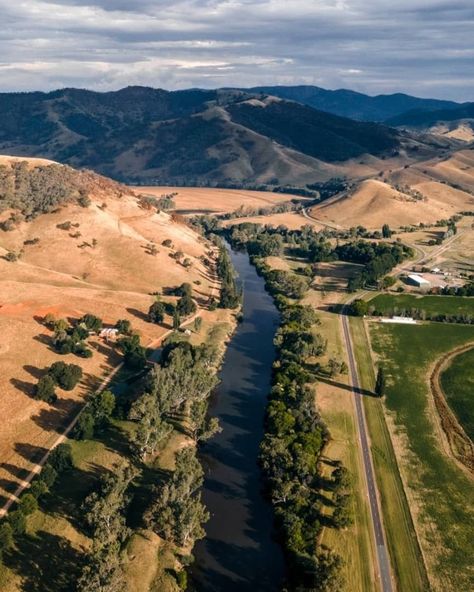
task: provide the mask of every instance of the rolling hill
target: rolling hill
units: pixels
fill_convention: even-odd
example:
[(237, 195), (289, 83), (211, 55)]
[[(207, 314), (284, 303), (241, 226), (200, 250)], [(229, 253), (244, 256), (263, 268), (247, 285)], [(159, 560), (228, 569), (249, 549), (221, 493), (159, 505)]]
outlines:
[[(420, 138), (379, 124), (360, 122), (322, 112), (307, 106), (273, 97), (257, 97), (241, 91), (224, 90), (208, 91), (195, 90), (171, 92), (142, 87), (129, 87), (119, 91), (102, 93), (73, 89), (66, 89), (49, 93), (0, 93), (0, 151), (8, 154), (31, 155), (55, 160), (77, 167), (88, 167), (108, 176), (137, 183), (195, 185), (244, 183), (303, 184), (342, 175), (349, 176), (373, 173), (386, 165), (381, 161), (400, 157), (405, 163), (432, 156), (438, 148), (429, 137)], [(451, 140), (446, 139), (443, 145), (449, 147)]]
[(435, 135), (443, 136), (447, 138), (453, 138), (464, 142), (469, 143), (474, 141), (474, 103), (467, 103), (455, 108), (428, 111), (416, 109), (390, 119), (387, 121), (392, 125), (402, 128), (413, 130), (423, 130)]
[(406, 225), (417, 225), (421, 222), (430, 224), (463, 211), (474, 211), (474, 150), (460, 150), (445, 158), (438, 158), (388, 171), (375, 178), (367, 179), (353, 184), (350, 190), (340, 193), (311, 209), (312, 216), (321, 221), (346, 227), (361, 225), (371, 229), (379, 229), (385, 222), (394, 227)]
[[(113, 326), (118, 319), (128, 319), (141, 336), (142, 345), (158, 344), (169, 331), (172, 319), (167, 315), (163, 324), (148, 323), (146, 314), (155, 297), (151, 294), (188, 282), (192, 285), (204, 327), (212, 327), (223, 311), (207, 311), (207, 302), (212, 295), (218, 295), (214, 271), (202, 262), (210, 252), (207, 242), (179, 219), (157, 209), (136, 192), (91, 172), (79, 172), (55, 163), (1, 157), (1, 179), (21, 178), (23, 183), (52, 176), (50, 186), (60, 177), (64, 193), (58, 199), (32, 214), (22, 196), (13, 193), (9, 205), (3, 204), (0, 214), (0, 330), (3, 337), (0, 346), (0, 411), (3, 421), (0, 437), (0, 452), (3, 462), (0, 472), (0, 500), (1, 506), (15, 489), (34, 458), (54, 442), (80, 403), (122, 359), (115, 348), (94, 337), (89, 344), (94, 353), (90, 359), (79, 358), (73, 354), (61, 356), (61, 360), (82, 365), (85, 379), (72, 391), (61, 393), (54, 408), (32, 397), (34, 386), (46, 367), (58, 360), (58, 355), (51, 346), (52, 336), (41, 320), (49, 313), (63, 319), (78, 319), (88, 312), (101, 317), (107, 326)], [(29, 184), (29, 198), (32, 203), (44, 205), (44, 185)], [(77, 187), (87, 192), (87, 200), (78, 203)], [(181, 250), (183, 258), (173, 256)], [(162, 297), (172, 302), (174, 297)], [(184, 257), (190, 261), (184, 266)]]

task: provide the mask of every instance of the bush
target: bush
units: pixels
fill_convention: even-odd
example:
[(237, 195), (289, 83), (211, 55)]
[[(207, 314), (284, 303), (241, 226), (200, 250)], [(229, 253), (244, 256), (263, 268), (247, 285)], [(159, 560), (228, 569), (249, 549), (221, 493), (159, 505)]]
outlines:
[(43, 495), (48, 492), (49, 489), (46, 483), (43, 479), (39, 478), (37, 478), (32, 484), (28, 490), (31, 495), (36, 499), (40, 498)]
[(51, 464), (51, 455), (50, 455), (48, 463), (45, 464), (38, 478), (38, 479), (45, 483), (48, 489), (53, 485), (57, 477), (57, 471)]
[(13, 533), (20, 535), (24, 533), (26, 528), (26, 519), (24, 514), (18, 509), (8, 514), (8, 523), (11, 528)]
[(19, 508), (22, 513), (26, 516), (31, 514), (35, 512), (38, 508), (38, 503), (36, 498), (30, 493), (25, 493), (21, 498), (19, 504)]
[(0, 559), (1, 559), (3, 552), (11, 548), (13, 544), (13, 529), (11, 525), (7, 522), (3, 522), (0, 526)]

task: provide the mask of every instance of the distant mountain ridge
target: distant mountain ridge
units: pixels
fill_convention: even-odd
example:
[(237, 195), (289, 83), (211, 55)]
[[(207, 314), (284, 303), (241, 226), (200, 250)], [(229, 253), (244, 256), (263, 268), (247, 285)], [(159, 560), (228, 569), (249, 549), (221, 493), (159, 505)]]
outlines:
[(383, 122), (413, 109), (419, 109), (427, 111), (456, 108), (461, 104), (452, 101), (420, 98), (401, 93), (372, 96), (346, 89), (329, 90), (309, 85), (301, 85), (299, 86), (265, 86), (253, 87), (241, 90), (248, 92), (268, 94), (282, 98), (299, 102), (320, 110), (357, 120)]
[(463, 104), (455, 108), (447, 109), (443, 109), (428, 111), (417, 109), (411, 110), (387, 121), (392, 125), (397, 126), (429, 127), (441, 122), (447, 122), (470, 119), (474, 119), (474, 102)]
[(103, 93), (77, 89), (65, 89), (47, 93), (0, 93), (0, 152), (16, 155), (40, 156), (78, 167), (88, 167), (108, 176), (134, 183), (198, 184), (264, 183), (275, 184), (303, 184), (345, 174), (340, 165), (351, 159), (383, 159), (403, 154), (419, 158), (424, 150), (432, 151), (431, 141), (380, 124), (356, 121), (321, 111), (300, 103), (271, 96), (230, 89), (169, 91), (144, 87), (129, 87), (116, 91)]

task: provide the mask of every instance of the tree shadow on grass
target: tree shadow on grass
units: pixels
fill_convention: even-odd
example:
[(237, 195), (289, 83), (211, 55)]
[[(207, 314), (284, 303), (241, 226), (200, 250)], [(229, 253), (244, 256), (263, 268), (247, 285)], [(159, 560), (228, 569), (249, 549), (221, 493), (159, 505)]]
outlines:
[(91, 470), (85, 471), (74, 467), (67, 470), (60, 474), (53, 487), (52, 491), (41, 499), (40, 506), (43, 511), (53, 516), (60, 516), (70, 522), (77, 531), (85, 533), (84, 513), (81, 508), (85, 499), (94, 489), (99, 481), (100, 477), (104, 475), (104, 468), (99, 466), (93, 466)]
[(377, 397), (372, 391), (343, 383), (330, 379), (318, 374), (317, 376), (317, 380), (326, 384), (351, 392), (353, 391), (359, 394), (366, 396), (373, 397)]
[(29, 397), (34, 398), (35, 392), (35, 387), (36, 387), (35, 383), (25, 381), (15, 378), (10, 378), (10, 382), (14, 388), (20, 391)]
[(134, 308), (129, 307), (125, 309), (127, 310), (126, 311), (133, 316), (143, 321), (149, 321), (148, 316), (147, 314), (142, 311), (139, 310)]
[(33, 445), (28, 443), (16, 443), (14, 446), (15, 451), (21, 456), (32, 463), (36, 463), (43, 458), (43, 457), (49, 450), (45, 448), (40, 446)]
[(84, 557), (77, 549), (73, 548), (70, 542), (65, 538), (40, 530), (34, 535), (25, 534), (16, 538), (15, 548), (4, 556), (4, 562), (11, 570), (22, 578), (21, 587), (22, 592), (71, 592), (76, 590), (76, 582), (82, 568)]
[(24, 370), (37, 380), (38, 380), (45, 374), (45, 370), (31, 365), (24, 365), (23, 368)]

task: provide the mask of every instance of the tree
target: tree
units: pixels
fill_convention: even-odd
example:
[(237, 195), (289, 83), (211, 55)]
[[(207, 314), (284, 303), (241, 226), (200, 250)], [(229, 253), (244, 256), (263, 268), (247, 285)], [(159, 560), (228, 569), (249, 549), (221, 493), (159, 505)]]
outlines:
[(14, 534), (24, 534), (26, 527), (26, 518), (24, 514), (18, 509), (8, 514), (8, 522)]
[(153, 302), (149, 309), (148, 314), (148, 318), (150, 322), (157, 324), (162, 323), (164, 320), (165, 310), (165, 306), (163, 302), (158, 300)]
[(129, 419), (138, 423), (137, 429), (130, 436), (132, 447), (141, 459), (144, 461), (149, 454), (153, 455), (159, 445), (171, 432), (173, 428), (171, 424), (164, 420), (159, 406), (159, 402), (156, 396), (151, 393), (145, 393), (132, 404), (129, 414)]
[(375, 389), (375, 394), (379, 397), (383, 397), (385, 394), (386, 386), (386, 382), (384, 370), (382, 366), (381, 365), (378, 369), (376, 380)]
[(102, 329), (103, 323), (102, 319), (92, 314), (88, 313), (78, 320), (78, 324), (84, 324), (87, 329), (96, 333)]
[(395, 277), (391, 276), (386, 276), (382, 278), (381, 285), (382, 289), (386, 289), (393, 286), (397, 281), (397, 279)]
[(59, 473), (72, 467), (72, 449), (70, 444), (66, 443), (62, 443), (55, 447), (50, 454), (48, 459), (48, 463), (53, 469)]
[(175, 308), (173, 312), (173, 329), (175, 330), (179, 330), (181, 324), (181, 320), (179, 312), (177, 308)]
[(35, 497), (30, 493), (25, 493), (21, 498), (19, 503), (19, 507), (22, 513), (26, 516), (35, 512), (38, 508), (38, 503)]
[(122, 319), (118, 320), (115, 326), (119, 333), (125, 335), (129, 335), (131, 332), (131, 324), (129, 320), (127, 319)]
[(11, 525), (7, 522), (2, 522), (0, 525), (0, 559), (1, 559), (3, 552), (11, 548), (14, 542), (13, 537), (13, 530)]
[(57, 396), (55, 390), (56, 385), (55, 381), (51, 376), (47, 374), (39, 379), (38, 383), (35, 390), (35, 398), (49, 403), (53, 403), (57, 400)]
[(385, 238), (391, 238), (392, 234), (392, 232), (388, 224), (384, 224), (382, 227), (382, 237)]
[(89, 404), (91, 410), (95, 418), (96, 424), (100, 429), (109, 419), (112, 415), (116, 404), (116, 396), (109, 390), (104, 390), (94, 395)]
[(49, 328), (53, 328), (56, 321), (56, 316), (51, 313), (47, 313), (43, 319), (44, 324)]
[(190, 294), (185, 294), (178, 300), (176, 308), (178, 311), (181, 317), (186, 317), (191, 315), (196, 312), (196, 305), (192, 298)]
[(199, 316), (195, 318), (194, 323), (194, 329), (197, 334), (200, 330), (202, 325), (202, 317), (199, 317)]
[(361, 299), (356, 299), (351, 303), (350, 307), (350, 311), (352, 315), (357, 316), (363, 316), (367, 315), (369, 307), (368, 303), (365, 301)]
[(82, 368), (74, 364), (67, 364), (61, 361), (59, 361), (52, 364), (48, 371), (49, 376), (51, 376), (57, 385), (63, 389), (68, 391), (73, 390), (82, 377)]
[(122, 466), (115, 466), (113, 472), (106, 475), (102, 480), (99, 490), (94, 492), (87, 497), (82, 506), (85, 521), (92, 536), (95, 551), (98, 552), (111, 546), (123, 543), (128, 534), (125, 518), (124, 511), (128, 503), (126, 492), (131, 482), (136, 475), (136, 470), (127, 464)]
[(120, 558), (117, 554), (115, 547), (111, 545), (111, 548), (103, 551), (89, 554), (87, 561), (77, 582), (77, 589), (81, 592), (126, 592), (127, 586), (120, 562)]

